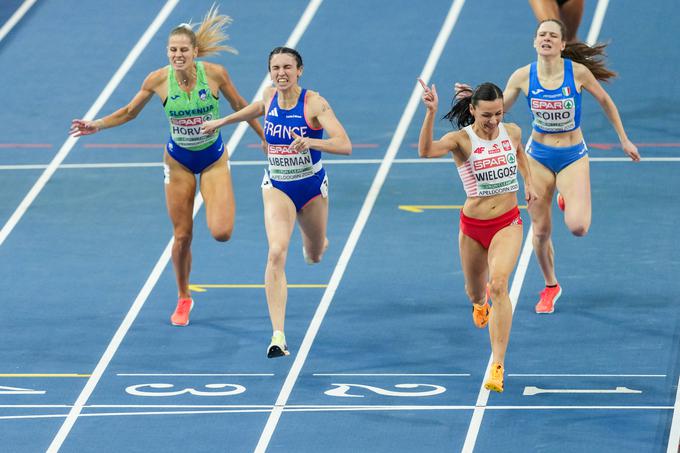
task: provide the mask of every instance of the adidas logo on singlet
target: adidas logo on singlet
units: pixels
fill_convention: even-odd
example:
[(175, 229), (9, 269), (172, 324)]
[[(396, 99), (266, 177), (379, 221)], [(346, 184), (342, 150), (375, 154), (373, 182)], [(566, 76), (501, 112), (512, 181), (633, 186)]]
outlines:
[(278, 115), (277, 108), (275, 107), (269, 112), (269, 116), (278, 117)]

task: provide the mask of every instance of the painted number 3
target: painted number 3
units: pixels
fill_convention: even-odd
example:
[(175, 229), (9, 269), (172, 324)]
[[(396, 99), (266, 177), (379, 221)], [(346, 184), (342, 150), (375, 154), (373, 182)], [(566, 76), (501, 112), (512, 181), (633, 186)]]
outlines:
[[(212, 397), (237, 395), (246, 392), (246, 387), (235, 384), (208, 384), (204, 386), (209, 391), (197, 390), (193, 388), (186, 388), (179, 390), (158, 391), (161, 389), (170, 389), (174, 388), (174, 384), (158, 383), (152, 383), (150, 384), (141, 384), (130, 386), (125, 389), (127, 393), (135, 396), (154, 397), (167, 397), (178, 396), (184, 394), (189, 394), (197, 396), (210, 396)], [(219, 391), (219, 389), (229, 389), (224, 391)]]

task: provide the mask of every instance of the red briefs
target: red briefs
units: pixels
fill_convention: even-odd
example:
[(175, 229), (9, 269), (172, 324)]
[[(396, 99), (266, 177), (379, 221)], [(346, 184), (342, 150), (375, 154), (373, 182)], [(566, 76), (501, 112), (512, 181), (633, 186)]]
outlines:
[(465, 216), (461, 209), (460, 216), (460, 229), (462, 233), (480, 243), (487, 250), (493, 238), (497, 232), (506, 227), (513, 225), (522, 225), (522, 221), (518, 207), (516, 205), (514, 208), (496, 218), (484, 220), (472, 218)]

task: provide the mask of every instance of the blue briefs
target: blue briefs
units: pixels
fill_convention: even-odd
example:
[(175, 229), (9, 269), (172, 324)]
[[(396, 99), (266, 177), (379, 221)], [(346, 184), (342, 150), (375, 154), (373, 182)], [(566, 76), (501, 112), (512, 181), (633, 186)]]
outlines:
[(586, 155), (588, 150), (585, 142), (569, 147), (554, 147), (539, 143), (531, 139), (526, 147), (527, 154), (553, 172), (558, 173), (563, 169)]
[(320, 195), (327, 199), (328, 193), (328, 179), (324, 168), (323, 167), (313, 175), (303, 179), (283, 182), (270, 179), (268, 170), (265, 168), (265, 174), (261, 186), (264, 190), (273, 187), (285, 193), (293, 202), (297, 212), (298, 212), (313, 199)]
[(178, 145), (170, 138), (166, 146), (169, 155), (185, 167), (195, 174), (199, 174), (219, 159), (224, 152), (224, 146), (222, 140), (221, 134), (219, 134), (215, 142), (206, 148), (198, 151), (193, 151), (182, 147)]

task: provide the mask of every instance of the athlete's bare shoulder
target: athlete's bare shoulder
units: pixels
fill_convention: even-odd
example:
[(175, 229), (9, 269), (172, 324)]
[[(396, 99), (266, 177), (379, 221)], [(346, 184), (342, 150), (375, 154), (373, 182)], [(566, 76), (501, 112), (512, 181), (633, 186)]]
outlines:
[(520, 127), (515, 123), (502, 123), (504, 124), (509, 137), (514, 144), (517, 145), (522, 143), (522, 131)]
[(521, 67), (515, 70), (510, 77), (509, 83), (513, 81), (520, 83), (525, 80), (528, 80), (530, 71), (531, 63)]
[(205, 61), (202, 61), (204, 68), (205, 68), (206, 76), (211, 79), (218, 80), (224, 80), (229, 78), (228, 73), (225, 67), (219, 64), (214, 63)]
[(166, 81), (168, 76), (169, 68), (168, 66), (165, 66), (149, 73), (145, 81), (150, 83), (156, 86)]

